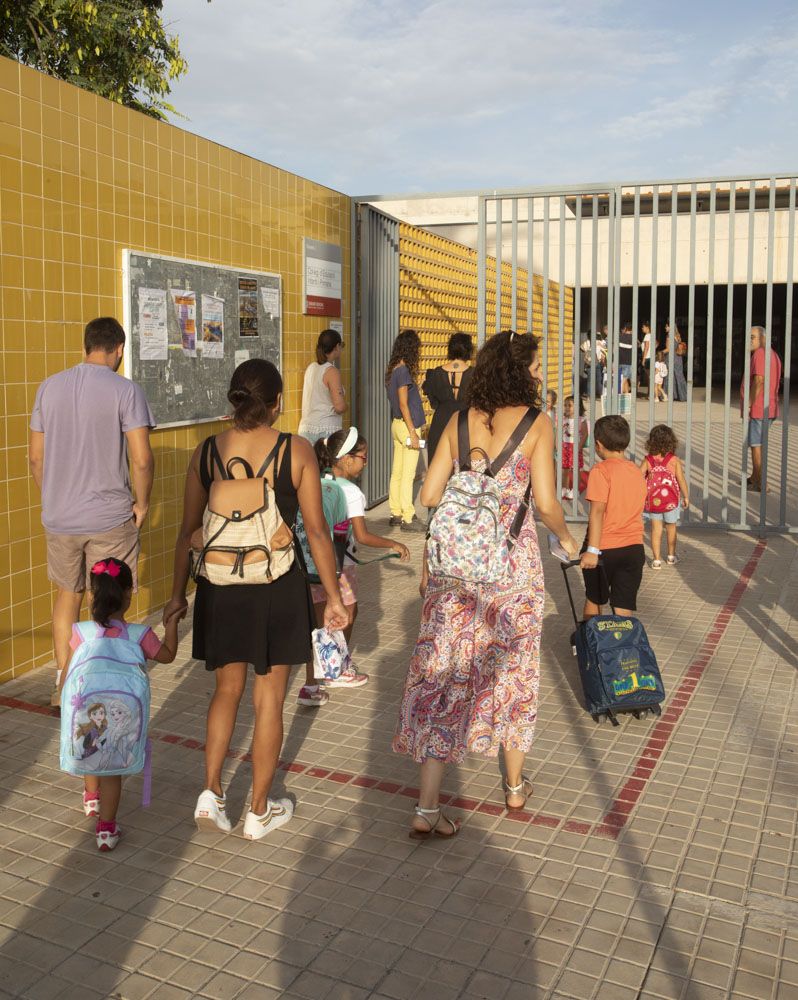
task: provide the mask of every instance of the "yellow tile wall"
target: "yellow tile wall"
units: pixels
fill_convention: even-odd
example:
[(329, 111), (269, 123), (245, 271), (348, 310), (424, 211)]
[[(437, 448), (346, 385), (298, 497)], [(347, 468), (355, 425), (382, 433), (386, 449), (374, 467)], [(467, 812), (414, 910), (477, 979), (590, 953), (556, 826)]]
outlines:
[[(52, 589), (46, 574), (46, 556), (37, 491), (27, 469), (28, 423), (36, 389), (43, 378), (79, 362), (85, 321), (101, 314), (122, 317), (121, 249), (126, 248), (280, 273), (283, 279), (285, 412), (280, 427), (294, 431), (300, 416), (302, 375), (326, 321), (301, 315), (303, 236), (343, 246), (344, 330), (349, 333), (350, 199), (342, 194), (140, 114), (0, 57), (0, 380), (6, 417), (0, 432), (0, 682), (51, 659), (50, 616)], [(189, 455), (200, 440), (216, 428), (211, 423), (152, 433), (157, 466), (151, 513), (142, 536), (141, 587), (130, 616), (139, 618), (163, 605), (170, 589), (172, 550), (181, 512), (183, 481)], [(345, 385), (351, 383), (347, 350), (341, 367)]]
[[(456, 332), (470, 333), (476, 344), (478, 296), (476, 251), (439, 235), (403, 222), (400, 226), (400, 328), (415, 328), (422, 339), (421, 371), (444, 363), (449, 336)], [(557, 387), (559, 379), (559, 284), (550, 280), (548, 292), (548, 332), (547, 385)], [(567, 386), (572, 376), (573, 332), (573, 289), (564, 288), (563, 329), (565, 340), (563, 380)], [(512, 324), (512, 265), (502, 261), (501, 280), (501, 329), (510, 329)], [(529, 300), (526, 270), (517, 269), (516, 330), (526, 331)], [(495, 331), (496, 289), (496, 259), (488, 257), (486, 280), (487, 328), (491, 332)], [(543, 278), (533, 274), (532, 305), (532, 329), (537, 336), (543, 337)], [(428, 419), (432, 415), (425, 400)]]

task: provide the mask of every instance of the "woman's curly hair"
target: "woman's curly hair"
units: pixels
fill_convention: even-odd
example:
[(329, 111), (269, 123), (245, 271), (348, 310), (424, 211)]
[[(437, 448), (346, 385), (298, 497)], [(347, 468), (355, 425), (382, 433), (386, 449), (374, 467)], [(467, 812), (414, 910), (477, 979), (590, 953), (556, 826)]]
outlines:
[(385, 386), (389, 385), (392, 373), (402, 361), (407, 368), (413, 381), (417, 382), (419, 374), (420, 350), (420, 338), (416, 331), (411, 329), (406, 329), (399, 333), (394, 342), (390, 359), (385, 372)]
[(538, 339), (529, 334), (518, 334), (508, 330), (492, 336), (478, 352), (468, 395), (468, 405), (488, 415), (490, 427), (493, 416), (499, 408), (524, 405), (540, 405), (540, 383), (533, 378), (529, 370), (537, 355)]
[(670, 426), (663, 424), (653, 426), (650, 431), (647, 439), (645, 445), (646, 452), (651, 455), (665, 455), (670, 453), (675, 454), (678, 447), (678, 440), (673, 430)]

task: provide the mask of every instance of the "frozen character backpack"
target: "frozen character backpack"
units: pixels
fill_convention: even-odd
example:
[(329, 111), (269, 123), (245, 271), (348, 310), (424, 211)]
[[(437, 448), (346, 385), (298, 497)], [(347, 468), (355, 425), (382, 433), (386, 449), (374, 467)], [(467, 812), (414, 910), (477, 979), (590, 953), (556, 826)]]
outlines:
[[(348, 517), (346, 496), (343, 489), (331, 473), (325, 473), (321, 479), (322, 506), (324, 515), (333, 543), (337, 574), (341, 574), (349, 542), (351, 527)], [(301, 512), (298, 511), (295, 532), (300, 557), (310, 584), (317, 584), (321, 582), (309, 545)]]
[(83, 640), (73, 654), (61, 695), (60, 769), (73, 774), (102, 776), (135, 774), (142, 771), (148, 761), (147, 727), (150, 709), (150, 684), (145, 668), (147, 660), (139, 642), (148, 628), (144, 625), (114, 623), (123, 633), (118, 637), (106, 637), (106, 628), (92, 621), (75, 625)]
[(495, 477), (524, 438), (540, 411), (531, 406), (514, 431), (502, 452), (491, 462), (486, 455), (484, 471), (472, 470), (470, 463), (471, 453), (468, 425), (468, 411), (461, 411), (458, 417), (458, 443), (459, 471), (449, 479), (440, 502), (430, 522), (427, 555), (430, 574), (468, 582), (493, 583), (505, 579), (511, 570), (510, 554), (520, 532), (529, 507), (531, 482), (508, 534), (501, 521), (501, 490)]
[[(209, 461), (220, 477), (212, 477), (202, 527), (192, 537), (192, 578), (203, 576), (215, 585), (270, 583), (290, 570), (294, 560), (293, 532), (284, 522), (279, 512), (273, 487), (265, 477), (266, 471), (276, 460), (282, 445), (287, 443), (282, 461), (291, 461), (290, 435), (282, 433), (256, 473), (243, 458), (233, 457), (224, 465), (217, 447), (215, 437), (206, 439), (201, 452), (201, 469), (209, 469)], [(235, 475), (239, 465), (243, 471), (242, 478)]]
[(644, 510), (649, 513), (667, 513), (678, 508), (680, 500), (680, 490), (674, 473), (667, 467), (670, 460), (674, 457), (673, 453), (668, 453), (661, 459), (648, 454), (645, 459), (649, 467), (647, 478), (647, 492)]

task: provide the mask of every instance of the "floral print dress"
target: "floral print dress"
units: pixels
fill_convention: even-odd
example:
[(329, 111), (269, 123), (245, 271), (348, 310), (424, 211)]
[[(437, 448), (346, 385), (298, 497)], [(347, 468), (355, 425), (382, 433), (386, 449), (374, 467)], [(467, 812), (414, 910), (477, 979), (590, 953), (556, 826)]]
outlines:
[[(504, 582), (488, 584), (465, 583), (442, 577), (430, 577), (423, 605), (420, 632), (407, 675), (397, 729), (392, 744), (394, 752), (410, 754), (418, 764), (431, 757), (444, 762), (461, 762), (468, 751), (495, 756), (500, 747), (528, 752), (532, 745), (538, 706), (540, 645), (544, 604), (543, 572), (534, 519), (530, 510), (511, 554), (511, 571)], [(502, 495), (501, 520), (508, 533), (530, 477), (529, 462), (518, 448), (496, 476)]]

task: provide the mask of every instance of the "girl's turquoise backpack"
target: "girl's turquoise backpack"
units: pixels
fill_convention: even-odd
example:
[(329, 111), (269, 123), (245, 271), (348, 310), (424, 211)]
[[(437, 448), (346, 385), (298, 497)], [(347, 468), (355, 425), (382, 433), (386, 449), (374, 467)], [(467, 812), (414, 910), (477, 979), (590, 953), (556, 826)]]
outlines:
[(148, 626), (114, 623), (123, 627), (123, 635), (115, 638), (106, 637), (104, 627), (90, 620), (75, 626), (84, 640), (73, 654), (61, 695), (61, 720), (60, 765), (62, 770), (78, 775), (128, 775), (141, 772), (149, 761), (147, 730), (150, 708), (150, 685), (146, 670), (146, 657), (139, 643)]

